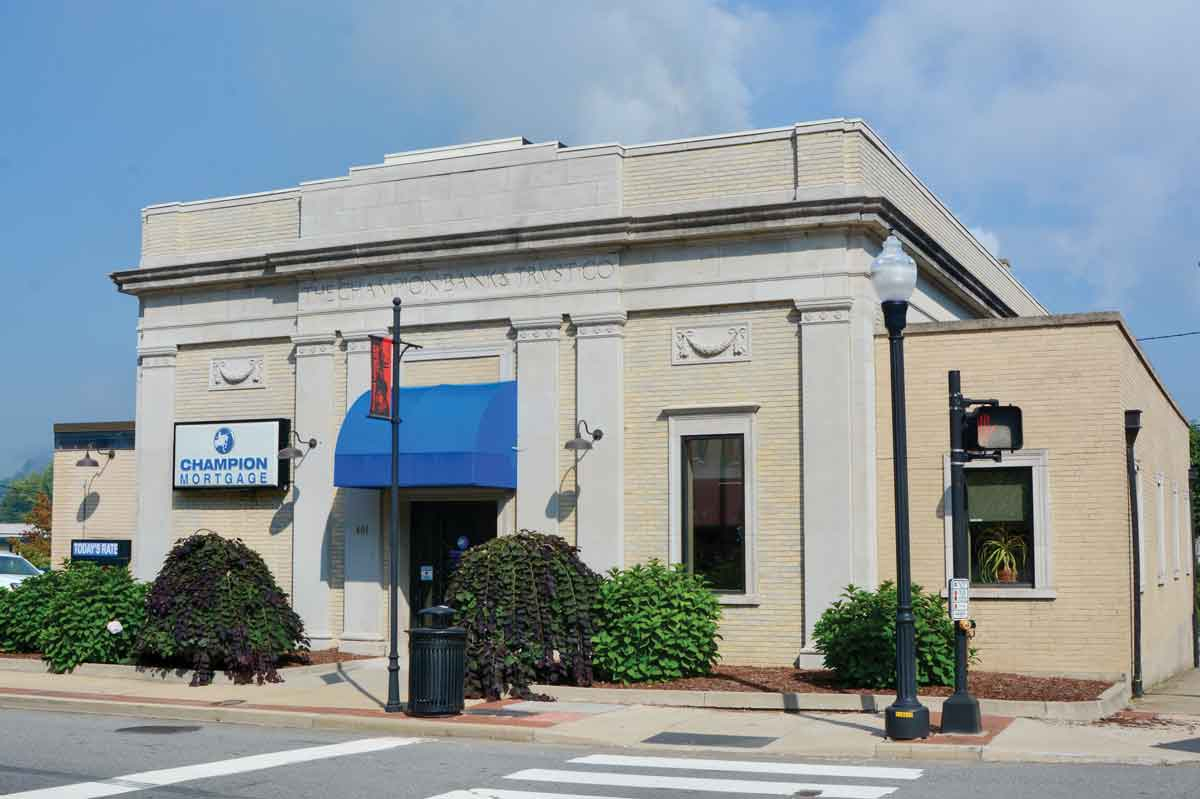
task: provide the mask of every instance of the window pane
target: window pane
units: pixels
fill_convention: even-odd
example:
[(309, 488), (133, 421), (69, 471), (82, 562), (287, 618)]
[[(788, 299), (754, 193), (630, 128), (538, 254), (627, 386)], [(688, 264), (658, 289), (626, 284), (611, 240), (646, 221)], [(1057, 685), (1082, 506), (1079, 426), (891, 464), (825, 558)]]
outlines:
[(972, 581), (978, 584), (993, 585), (1010, 585), (1028, 587), (1034, 584), (1034, 525), (1032, 501), (1032, 468), (1028, 467), (968, 469), (966, 475)]
[(683, 558), (689, 570), (707, 578), (714, 590), (745, 592), (746, 582), (744, 456), (743, 437), (739, 435), (684, 437), (681, 442), (683, 457)]

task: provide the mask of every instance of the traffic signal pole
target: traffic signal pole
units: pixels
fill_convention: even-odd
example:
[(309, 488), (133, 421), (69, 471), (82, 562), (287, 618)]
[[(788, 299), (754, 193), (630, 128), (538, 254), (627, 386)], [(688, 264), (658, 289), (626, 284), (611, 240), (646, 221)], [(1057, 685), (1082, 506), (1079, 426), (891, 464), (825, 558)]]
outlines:
[[(965, 477), (965, 465), (971, 458), (964, 448), (963, 436), (967, 413), (967, 403), (962, 396), (959, 370), (949, 371), (949, 413), (951, 489), (951, 509), (953, 524), (953, 577), (959, 580), (969, 580), (969, 551)], [(954, 620), (955, 642), (955, 693), (944, 701), (942, 708), (941, 733), (976, 734), (982, 731), (979, 702), (968, 692), (968, 676), (969, 641), (973, 625), (969, 619)]]

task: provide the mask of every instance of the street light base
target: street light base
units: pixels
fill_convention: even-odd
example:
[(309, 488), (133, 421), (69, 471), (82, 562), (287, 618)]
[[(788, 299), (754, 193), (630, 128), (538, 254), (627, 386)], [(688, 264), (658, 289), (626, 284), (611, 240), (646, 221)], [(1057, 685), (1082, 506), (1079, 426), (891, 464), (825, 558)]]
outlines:
[(978, 701), (970, 694), (964, 692), (954, 694), (943, 702), (940, 729), (941, 733), (966, 734), (978, 734), (982, 731), (980, 707)]
[(403, 712), (403, 706), (399, 698), (399, 674), (400, 668), (398, 664), (398, 658), (390, 655), (388, 669), (388, 699), (384, 709), (389, 713)]
[(930, 722), (928, 709), (920, 704), (916, 704), (910, 707), (889, 706), (885, 711), (885, 733), (888, 738), (894, 740), (910, 740), (927, 738), (930, 733)]

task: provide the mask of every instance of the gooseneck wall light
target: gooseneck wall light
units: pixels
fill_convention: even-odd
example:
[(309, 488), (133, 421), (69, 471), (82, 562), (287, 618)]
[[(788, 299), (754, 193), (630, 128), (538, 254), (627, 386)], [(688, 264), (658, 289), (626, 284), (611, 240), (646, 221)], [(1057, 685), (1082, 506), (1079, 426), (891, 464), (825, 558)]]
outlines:
[[(82, 468), (97, 468), (100, 466), (99, 462), (90, 455), (90, 446), (86, 448), (84, 457), (77, 461), (75, 465)], [(102, 454), (106, 456), (108, 460), (112, 460), (115, 456), (115, 451), (110, 448), (107, 452), (103, 452), (99, 449), (97, 455)]]
[[(565, 449), (577, 452), (591, 450), (594, 442), (601, 440), (603, 436), (603, 431), (598, 428), (594, 430), (589, 429), (587, 422), (581, 418), (577, 423), (576, 428), (576, 437), (565, 444)], [(585, 432), (588, 437), (584, 438)]]
[(892, 416), (897, 588), (898, 600), (896, 623), (896, 701), (885, 711), (885, 730), (888, 737), (898, 741), (929, 737), (929, 712), (917, 699), (914, 614), (912, 610), (906, 420), (903, 340), (908, 304), (916, 285), (917, 269), (915, 261), (904, 252), (901, 242), (893, 233), (884, 242), (882, 253), (871, 264), (871, 279), (881, 301), (885, 325), (889, 336)]
[(304, 439), (293, 429), (292, 434), (296, 442), (306, 446), (308, 450), (302, 450), (293, 444), (280, 450), (278, 454), (279, 458), (285, 460), (293, 460), (301, 458), (313, 449), (317, 447), (318, 443), (315, 438)]

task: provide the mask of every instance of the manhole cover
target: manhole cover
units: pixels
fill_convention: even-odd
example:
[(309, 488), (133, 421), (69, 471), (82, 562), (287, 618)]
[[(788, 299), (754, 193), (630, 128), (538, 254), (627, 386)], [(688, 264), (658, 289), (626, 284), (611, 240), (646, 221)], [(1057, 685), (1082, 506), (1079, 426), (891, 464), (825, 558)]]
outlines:
[(114, 730), (117, 733), (150, 734), (158, 734), (162, 735), (195, 732), (203, 728), (198, 725), (142, 725), (138, 726), (125, 727)]
[(320, 679), (325, 683), (331, 685), (346, 681), (340, 674), (334, 673), (329, 674), (321, 675)]
[(663, 732), (646, 739), (642, 743), (696, 746), (703, 746), (749, 748), (763, 748), (778, 739), (774, 737), (710, 734), (679, 732)]

